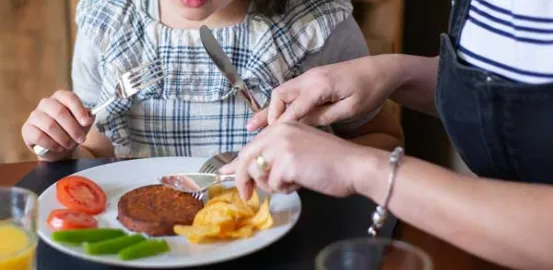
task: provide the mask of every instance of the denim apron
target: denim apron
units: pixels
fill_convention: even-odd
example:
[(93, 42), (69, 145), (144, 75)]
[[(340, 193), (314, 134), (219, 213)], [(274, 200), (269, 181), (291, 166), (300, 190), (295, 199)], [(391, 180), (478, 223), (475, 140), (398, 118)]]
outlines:
[(468, 15), (470, 0), (458, 0), (453, 2), (448, 34), (441, 34), (440, 58), (438, 82), (436, 93), (436, 105), (438, 113), (455, 148), (471, 170), (479, 176), (536, 183), (553, 183), (553, 83), (535, 85), (516, 82), (472, 66), (466, 63), (458, 57), (456, 52), (459, 45), (461, 32)]

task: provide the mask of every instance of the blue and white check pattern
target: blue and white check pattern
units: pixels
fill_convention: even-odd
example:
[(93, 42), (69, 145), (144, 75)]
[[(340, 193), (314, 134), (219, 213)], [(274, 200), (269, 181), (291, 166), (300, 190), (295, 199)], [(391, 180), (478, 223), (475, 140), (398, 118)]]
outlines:
[[(205, 53), (197, 30), (187, 30), (168, 28), (150, 17), (146, 11), (147, 0), (80, 0), (77, 12), (77, 21), (80, 32), (97, 46), (102, 55), (99, 69), (102, 79), (102, 88), (96, 100), (82, 100), (86, 104), (93, 105), (107, 98), (113, 93), (118, 75), (141, 64), (157, 59), (161, 60), (166, 78), (159, 83), (143, 90), (131, 99), (117, 101), (97, 117), (96, 126), (114, 143), (116, 157), (185, 156), (206, 156), (225, 151), (237, 151), (257, 134), (246, 132), (246, 122), (253, 115), (246, 103), (234, 90)], [(291, 0), (286, 15), (268, 18), (249, 13), (243, 23), (223, 28), (213, 29), (213, 33), (237, 69), (239, 73), (261, 104), (268, 102), (271, 89), (301, 73), (301, 65), (306, 56), (320, 49), (335, 26), (350, 16), (352, 10), (351, 3), (346, 0)]]

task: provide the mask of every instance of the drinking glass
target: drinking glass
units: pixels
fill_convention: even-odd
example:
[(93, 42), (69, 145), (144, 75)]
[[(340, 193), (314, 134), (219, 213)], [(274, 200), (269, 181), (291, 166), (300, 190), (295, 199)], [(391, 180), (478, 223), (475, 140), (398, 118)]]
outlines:
[(35, 269), (35, 252), (38, 240), (36, 230), (37, 206), (37, 195), (31, 191), (26, 189), (15, 187), (0, 187), (0, 270), (26, 270)]
[(317, 270), (416, 270), (432, 270), (432, 265), (430, 257), (421, 249), (404, 242), (389, 239), (377, 238), (359, 238), (355, 239), (345, 240), (331, 244), (322, 250), (317, 256), (315, 265)]

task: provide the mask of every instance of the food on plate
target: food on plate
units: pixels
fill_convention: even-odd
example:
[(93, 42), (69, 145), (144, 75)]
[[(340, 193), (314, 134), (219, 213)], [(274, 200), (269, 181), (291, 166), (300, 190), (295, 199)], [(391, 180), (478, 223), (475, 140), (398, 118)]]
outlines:
[(128, 229), (132, 231), (144, 233), (150, 236), (166, 236), (175, 234), (173, 229), (174, 225), (178, 224), (191, 225), (195, 216), (203, 206), (202, 202), (194, 198), (189, 194), (183, 193), (161, 185), (150, 185), (135, 189), (123, 195), (118, 203), (118, 215), (117, 219)]
[(90, 255), (117, 254), (120, 251), (130, 246), (134, 245), (138, 243), (146, 240), (146, 238), (138, 233), (133, 235), (127, 235), (94, 243), (89, 243), (87, 242), (83, 243), (83, 248), (86, 253)]
[(98, 214), (105, 210), (106, 206), (106, 194), (96, 183), (84, 177), (78, 176), (68, 176), (63, 178), (56, 183), (56, 195), (59, 202), (68, 208), (71, 209), (84, 212), (93, 215)]
[(262, 205), (256, 191), (250, 200), (246, 202), (242, 201), (236, 188), (225, 188), (221, 186), (214, 186), (209, 189), (208, 192), (210, 198), (203, 209), (198, 212), (193, 221), (192, 225), (178, 225), (174, 226), (175, 233), (186, 237), (192, 243), (207, 243), (220, 240), (238, 238), (245, 238), (250, 237), (254, 234), (256, 230), (262, 230), (270, 228), (273, 224), (273, 219), (270, 212), (269, 203), (269, 198), (266, 198)]
[(153, 256), (159, 254), (169, 251), (169, 247), (165, 240), (148, 240), (140, 234), (128, 235), (122, 230), (118, 229), (113, 229), (104, 228), (100, 229), (86, 229), (52, 232), (52, 239), (57, 242), (75, 245), (80, 244), (85, 252), (89, 255), (101, 255), (118, 254), (119, 258), (123, 260), (129, 260)]
[(165, 240), (161, 239), (160, 240), (156, 239), (150, 239), (138, 243), (122, 250), (118, 254), (119, 258), (123, 260), (131, 260), (136, 259), (153, 256), (169, 251), (169, 247)]
[(104, 228), (99, 228), (95, 229), (79, 229), (73, 230), (57, 231), (53, 232), (51, 236), (54, 241), (63, 243), (74, 244), (81, 244), (85, 242), (93, 243), (126, 235), (124, 231), (120, 229)]
[(83, 229), (97, 228), (97, 223), (96, 219), (92, 216), (86, 213), (80, 211), (68, 209), (56, 209), (51, 212), (47, 218), (47, 222), (50, 228), (56, 231), (60, 230)]

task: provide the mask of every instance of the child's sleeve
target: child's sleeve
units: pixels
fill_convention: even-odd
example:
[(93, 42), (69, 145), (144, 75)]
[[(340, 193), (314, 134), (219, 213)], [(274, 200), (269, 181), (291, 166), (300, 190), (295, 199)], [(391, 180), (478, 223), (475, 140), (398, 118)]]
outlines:
[(71, 73), (73, 85), (73, 90), (81, 100), (85, 106), (92, 107), (96, 104), (99, 98), (102, 85), (102, 81), (99, 70), (100, 58), (101, 56), (97, 48), (85, 37), (83, 35), (77, 34), (74, 48), (72, 64), (72, 71)]
[[(363, 34), (353, 16), (350, 17), (338, 24), (328, 37), (323, 46), (318, 52), (308, 55), (302, 65), (302, 71), (304, 72), (314, 67), (332, 64), (367, 56), (370, 54)], [(369, 122), (373, 117), (379, 113), (380, 107), (372, 113), (348, 120), (335, 123), (332, 126), (335, 131), (346, 132), (351, 130), (355, 130)]]

